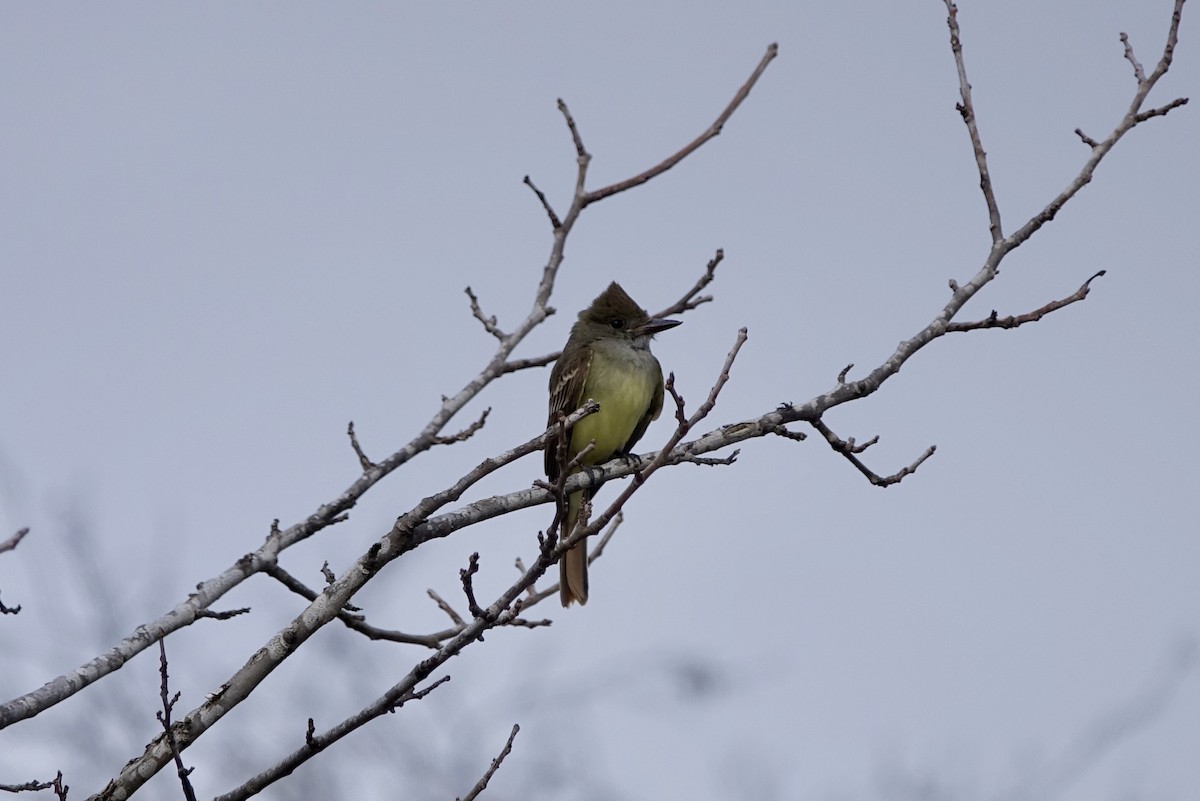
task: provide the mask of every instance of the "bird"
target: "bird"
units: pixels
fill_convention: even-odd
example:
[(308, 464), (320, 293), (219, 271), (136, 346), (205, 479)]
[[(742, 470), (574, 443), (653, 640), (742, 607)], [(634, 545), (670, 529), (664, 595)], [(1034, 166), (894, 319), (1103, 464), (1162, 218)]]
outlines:
[[(580, 313), (550, 374), (548, 427), (555, 424), (561, 415), (571, 414), (590, 399), (599, 403), (599, 411), (578, 421), (567, 435), (566, 461), (574, 459), (592, 442), (594, 447), (580, 458), (572, 473), (602, 463), (620, 455), (628, 455), (663, 408), (664, 386), (661, 365), (649, 350), (653, 335), (681, 324), (680, 320), (652, 318), (615, 280)], [(580, 541), (560, 558), (560, 600), (565, 608), (576, 602), (583, 606), (588, 601), (587, 550), (586, 541)], [(569, 494), (561, 519), (560, 536), (565, 539), (573, 532), (583, 500), (591, 497), (591, 490), (584, 489)], [(545, 473), (552, 483), (560, 478), (559, 438), (551, 438), (545, 448)]]

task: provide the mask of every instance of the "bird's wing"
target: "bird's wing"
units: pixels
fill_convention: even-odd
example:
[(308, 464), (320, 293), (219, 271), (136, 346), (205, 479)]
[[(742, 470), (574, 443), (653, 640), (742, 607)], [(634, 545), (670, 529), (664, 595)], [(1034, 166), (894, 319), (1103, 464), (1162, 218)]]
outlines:
[[(579, 408), (587, 400), (583, 395), (592, 356), (592, 348), (586, 348), (576, 351), (570, 362), (564, 362), (562, 358), (556, 363), (551, 375), (549, 409), (547, 426), (556, 424), (559, 413), (567, 415)], [(558, 454), (558, 438), (552, 438), (547, 443), (545, 450), (545, 472), (550, 481), (556, 481), (559, 473)]]

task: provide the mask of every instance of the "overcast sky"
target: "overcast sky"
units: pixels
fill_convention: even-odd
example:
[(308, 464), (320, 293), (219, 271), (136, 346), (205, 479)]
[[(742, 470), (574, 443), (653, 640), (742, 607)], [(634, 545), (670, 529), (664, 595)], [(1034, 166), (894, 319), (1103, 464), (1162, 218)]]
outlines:
[[(289, 526), (341, 492), (359, 473), (344, 433), (350, 419), (375, 459), (401, 447), (489, 358), (493, 341), (471, 317), (462, 290), (469, 284), (504, 328), (526, 315), (551, 243), (547, 219), (521, 178), (529, 174), (562, 211), (574, 186), (574, 151), (554, 99), (565, 98), (593, 155), (592, 188), (653, 165), (705, 129), (774, 41), (780, 54), (720, 137), (652, 183), (587, 209), (570, 239), (550, 318), (517, 352), (532, 357), (560, 347), (575, 313), (613, 279), (651, 310), (677, 299), (720, 246), (727, 254), (707, 304), (654, 344), (691, 404), (703, 399), (741, 325), (750, 337), (707, 429), (828, 391), (848, 362), (862, 375), (931, 319), (988, 252), (987, 221), (958, 99), (942, 3), (853, 3), (9, 4), (0, 31), (0, 539), (27, 525), (33, 533), (0, 561), (0, 599), (25, 610), (0, 621), (0, 695), (5, 701), (83, 663), (261, 544), (273, 517)], [(1200, 675), (1176, 667), (1200, 635), (1200, 527), (1197, 518), (1200, 162), (1197, 109), (1190, 105), (1132, 131), (1063, 213), (1012, 256), (962, 319), (1031, 311), (1106, 269), (1088, 299), (1019, 330), (948, 336), (918, 355), (876, 395), (833, 411), (826, 420), (842, 437), (882, 438), (865, 456), (878, 473), (893, 473), (934, 443), (938, 453), (900, 486), (878, 490), (819, 440), (748, 442), (734, 467), (665, 470), (629, 505), (623, 530), (594, 570), (586, 608), (541, 607), (552, 628), (496, 632), (449, 665), (454, 682), (345, 741), (264, 797), (313, 797), (325, 761), (355, 769), (341, 797), (437, 799), (464, 794), (517, 722), (523, 731), (486, 797), (567, 799), (1182, 798), (1200, 785)], [(1125, 30), (1149, 70), (1167, 34), (1170, 0), (962, 0), (960, 18), (978, 117), (1007, 231), (1015, 229), (1066, 185), (1090, 153), (1072, 130), (1102, 138), (1123, 115), (1136, 86), (1117, 35)], [(395, 683), (421, 652), (328, 631), (186, 755), (201, 795), (223, 793), (297, 746), (309, 715), (330, 726)], [(74, 795), (94, 793), (155, 734), (156, 659), (151, 653), (44, 716), (0, 732), (0, 784), (65, 774)], [(430, 452), (386, 480), (340, 525), (286, 554), (284, 566), (316, 585), (323, 560), (340, 573), (402, 512), (482, 459), (539, 433), (546, 417), (546, 370), (507, 376), (464, 412), (454, 430), (492, 406), (487, 427), (468, 443)], [(485, 597), (510, 584), (551, 514), (544, 507), (471, 529), (391, 566), (357, 599), (377, 625), (419, 631), (446, 625), (424, 589), (458, 600), (458, 569), (479, 549)], [(173, 681), (191, 710), (303, 606), (261, 577), (221, 601), (254, 613), (171, 635)], [(1177, 60), (1150, 103), (1198, 93), (1197, 18), (1185, 18)], [(531, 457), (497, 474), (470, 497), (525, 488), (541, 473)], [(145, 792), (161, 799), (179, 791), (167, 770)], [(670, 434), (662, 420), (641, 443), (651, 450)], [(64, 727), (83, 727), (88, 744), (65, 744)]]

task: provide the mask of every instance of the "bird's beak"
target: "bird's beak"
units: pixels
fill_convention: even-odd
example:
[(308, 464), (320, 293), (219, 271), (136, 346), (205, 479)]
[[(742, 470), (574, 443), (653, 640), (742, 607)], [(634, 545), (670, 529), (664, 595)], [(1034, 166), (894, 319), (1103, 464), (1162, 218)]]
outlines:
[(657, 318), (652, 318), (636, 328), (633, 332), (635, 336), (652, 336), (657, 333), (673, 328), (681, 324), (681, 320)]

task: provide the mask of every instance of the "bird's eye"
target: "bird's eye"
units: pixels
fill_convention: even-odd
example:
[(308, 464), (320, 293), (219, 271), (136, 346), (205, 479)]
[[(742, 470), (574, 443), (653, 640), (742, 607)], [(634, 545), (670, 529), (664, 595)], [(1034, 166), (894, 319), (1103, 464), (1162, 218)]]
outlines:
[(625, 324), (623, 319), (619, 318), (612, 318), (610, 321), (610, 326), (614, 329), (619, 330), (624, 328)]

